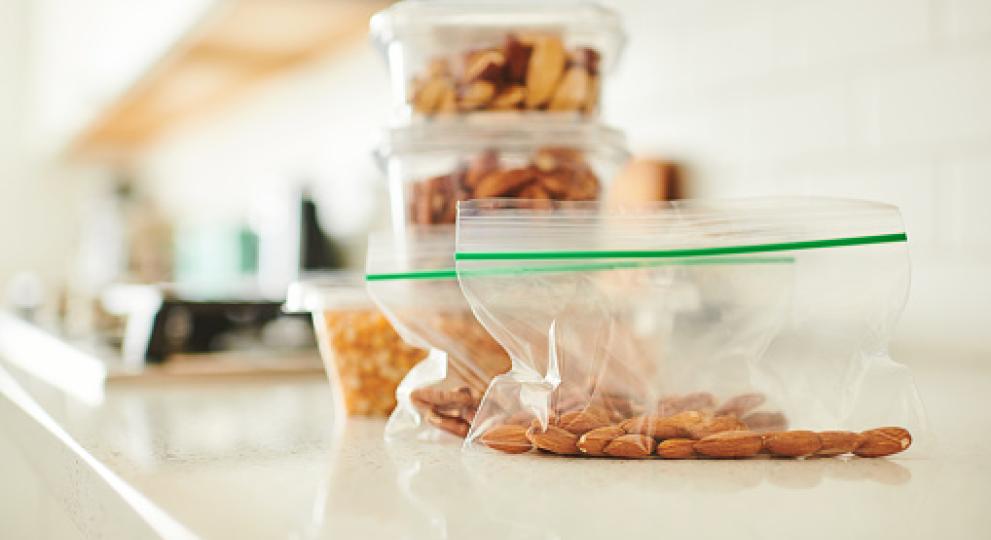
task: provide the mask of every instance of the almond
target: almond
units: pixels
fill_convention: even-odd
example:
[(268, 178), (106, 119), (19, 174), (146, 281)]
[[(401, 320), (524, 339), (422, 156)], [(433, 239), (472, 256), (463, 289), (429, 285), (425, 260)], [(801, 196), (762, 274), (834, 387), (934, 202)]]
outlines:
[(632, 434), (627, 434), (614, 438), (603, 450), (605, 454), (616, 457), (633, 458), (644, 458), (652, 455), (655, 447), (655, 442), (653, 438), (644, 435)]
[(504, 76), (508, 82), (521, 84), (525, 82), (529, 63), (532, 52), (532, 45), (523, 42), (513, 35), (509, 35), (504, 46), (504, 55), (506, 59)]
[(800, 457), (812, 455), (822, 447), (822, 443), (817, 434), (810, 431), (795, 430), (795, 431), (774, 432), (763, 434), (763, 440), (764, 448), (773, 455), (783, 457)]
[(565, 69), (566, 60), (564, 47), (560, 39), (555, 36), (536, 36), (533, 42), (533, 48), (527, 68), (526, 81), (527, 96), (525, 102), (527, 108), (534, 109), (546, 104), (551, 98)]
[(465, 69), (464, 80), (468, 82), (485, 81), (496, 83), (502, 76), (506, 60), (505, 55), (501, 51), (494, 49), (489, 49), (470, 53), (467, 57)]
[(781, 412), (755, 412), (745, 416), (740, 420), (751, 430), (757, 432), (780, 431), (786, 430), (788, 426), (787, 418)]
[(572, 67), (567, 70), (561, 79), (548, 105), (548, 109), (552, 111), (568, 111), (579, 110), (585, 103), (587, 98), (589, 74), (583, 67)]
[(464, 386), (451, 390), (447, 390), (429, 387), (416, 389), (410, 395), (411, 400), (415, 403), (422, 403), (431, 406), (457, 406), (462, 407), (477, 406), (479, 400), (475, 398), (469, 387)]
[(516, 169), (508, 169), (491, 173), (483, 178), (475, 189), (473, 198), (488, 198), (504, 196), (527, 183), (535, 178), (534, 172), (526, 168), (518, 168)]
[(549, 146), (539, 148), (535, 153), (532, 159), (534, 165), (540, 172), (554, 172), (567, 167), (575, 168), (578, 167), (586, 167), (582, 152), (578, 149), (561, 147), (554, 147)]
[(584, 68), (592, 75), (597, 75), (599, 71), (600, 59), (600, 54), (594, 49), (586, 47), (579, 47), (570, 52), (568, 56), (569, 65), (576, 66), (580, 66)]
[(553, 195), (558, 196), (565, 194), (569, 189), (571, 181), (569, 175), (563, 172), (557, 172), (553, 173), (540, 174), (540, 182), (543, 188)]
[(593, 401), (600, 407), (607, 411), (613, 421), (621, 420), (642, 412), (642, 408), (628, 397), (613, 395), (602, 395), (593, 397)]
[(908, 448), (912, 442), (911, 434), (906, 429), (898, 427), (884, 427), (861, 432), (863, 439), (860, 445), (854, 450), (854, 454), (863, 457), (881, 457), (891, 455), (902, 451)]
[(731, 431), (741, 431), (746, 430), (746, 426), (734, 416), (717, 416), (704, 421), (687, 426), (686, 430), (688, 438), (697, 439), (703, 439), (714, 434)]
[(666, 459), (687, 459), (695, 457), (694, 445), (696, 441), (691, 439), (679, 438), (674, 438), (661, 441), (657, 446), (656, 453), (660, 456)]
[(435, 58), (428, 63), (426, 73), (429, 78), (440, 78), (450, 76), (450, 71), (449, 64), (446, 58)]
[(658, 414), (665, 416), (673, 415), (687, 410), (704, 411), (709, 411), (715, 407), (715, 398), (711, 393), (705, 392), (696, 392), (679, 396), (671, 396), (663, 398), (659, 401), (657, 409)]
[(604, 449), (609, 442), (616, 438), (626, 434), (624, 430), (617, 426), (606, 426), (589, 431), (583, 434), (579, 439), (577, 443), (578, 449), (584, 454), (592, 456), (599, 456), (604, 455)]
[(429, 183), (425, 182), (419, 182), (412, 185), (411, 201), (410, 208), (410, 220), (416, 224), (429, 224), (433, 221), (428, 201), (430, 200)]
[(825, 431), (817, 433), (823, 445), (814, 455), (827, 457), (836, 456), (851, 453), (863, 442), (864, 437), (859, 434), (847, 431)]
[(661, 421), (664, 417), (653, 415), (647, 415), (643, 416), (638, 416), (625, 420), (619, 424), (626, 433), (647, 435), (653, 437), (657, 432), (655, 424)]
[(588, 78), (588, 89), (586, 92), (586, 100), (582, 107), (582, 112), (586, 114), (594, 113), (597, 109), (601, 90), (600, 85), (599, 76), (593, 75)]
[(526, 432), (526, 436), (537, 448), (558, 454), (575, 454), (579, 452), (576, 444), (578, 440), (578, 436), (562, 428), (552, 425), (548, 425), (546, 430), (541, 430), (540, 426), (531, 426)]
[(550, 172), (556, 169), (560, 165), (557, 155), (551, 150), (547, 148), (542, 148), (537, 150), (532, 160), (534, 165), (539, 171), (546, 172)]
[(748, 393), (735, 396), (725, 401), (715, 412), (716, 415), (733, 415), (741, 419), (747, 413), (763, 404), (766, 399), (763, 393)]
[(693, 446), (696, 452), (707, 457), (722, 458), (731, 458), (750, 457), (759, 453), (762, 447), (762, 439), (760, 435), (749, 431), (728, 431), (710, 435), (696, 442)]
[(517, 425), (507, 424), (494, 427), (485, 432), (480, 438), (481, 442), (490, 448), (507, 453), (522, 453), (531, 450), (533, 445), (526, 436), (527, 428)]
[(546, 191), (539, 183), (532, 183), (520, 191), (518, 195), (520, 199), (529, 200), (527, 207), (533, 209), (549, 209), (553, 208), (553, 203), (551, 199), (551, 194)]
[(702, 414), (696, 411), (686, 411), (679, 414), (665, 417), (651, 415), (636, 417), (625, 421), (620, 425), (629, 433), (635, 433), (649, 436), (660, 439), (679, 438), (685, 438), (692, 427), (704, 421)]
[(518, 85), (514, 85), (505, 88), (494, 97), (489, 107), (495, 110), (510, 110), (519, 108), (524, 102), (526, 95), (526, 91), (525, 87)]
[(556, 423), (560, 427), (568, 431), (577, 435), (583, 434), (589, 431), (609, 425), (609, 417), (601, 411), (591, 408), (587, 410), (567, 412), (562, 414)]
[(428, 410), (425, 416), (428, 423), (438, 428), (461, 438), (466, 436), (470, 427), (467, 421), (459, 418), (452, 418), (438, 415)]
[(458, 108), (456, 92), (453, 86), (449, 86), (445, 90), (436, 109), (436, 114), (448, 114), (457, 112)]
[(495, 95), (495, 85), (487, 81), (476, 81), (467, 85), (464, 89), (461, 96), (460, 103), (461, 109), (467, 111), (480, 109), (484, 107), (492, 100)]
[(599, 197), (599, 183), (597, 177), (589, 170), (585, 168), (579, 168), (574, 171), (573, 180), (569, 186), (569, 190), (565, 197), (568, 201), (580, 201), (593, 200)]
[(491, 149), (487, 149), (476, 155), (471, 161), (468, 167), (465, 178), (465, 185), (471, 188), (475, 188), (485, 176), (499, 169), (500, 162), (498, 153)]
[(453, 84), (449, 79), (441, 77), (435, 77), (429, 79), (417, 86), (413, 99), (413, 105), (416, 110), (426, 114), (431, 114), (437, 111), (446, 95), (449, 90), (453, 92)]
[(505, 419), (505, 423), (508, 424), (521, 425), (519, 426), (529, 427), (534, 419), (534, 416), (529, 412), (525, 411), (521, 411), (511, 415)]

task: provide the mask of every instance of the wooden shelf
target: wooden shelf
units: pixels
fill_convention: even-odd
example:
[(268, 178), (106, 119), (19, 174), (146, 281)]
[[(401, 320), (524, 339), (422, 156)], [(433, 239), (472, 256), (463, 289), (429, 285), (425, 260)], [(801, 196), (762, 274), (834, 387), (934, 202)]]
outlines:
[(70, 156), (80, 158), (118, 159), (141, 148), (170, 126), (218, 106), (255, 84), (366, 36), (369, 16), (389, 4), (388, 0), (230, 0), (222, 3), (175, 45), (165, 57), (81, 132), (70, 146)]

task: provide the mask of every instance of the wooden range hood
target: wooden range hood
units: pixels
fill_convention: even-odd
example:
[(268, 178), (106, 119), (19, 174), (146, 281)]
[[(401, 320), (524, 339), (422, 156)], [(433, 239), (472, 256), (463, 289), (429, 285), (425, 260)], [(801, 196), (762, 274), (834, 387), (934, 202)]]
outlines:
[(220, 3), (208, 16), (173, 47), (168, 54), (81, 131), (69, 147), (69, 157), (115, 161), (125, 158), (141, 148), (170, 126), (222, 104), (256, 83), (326, 54), (339, 47), (367, 36), (369, 16), (391, 3), (386, 0), (229, 0)]

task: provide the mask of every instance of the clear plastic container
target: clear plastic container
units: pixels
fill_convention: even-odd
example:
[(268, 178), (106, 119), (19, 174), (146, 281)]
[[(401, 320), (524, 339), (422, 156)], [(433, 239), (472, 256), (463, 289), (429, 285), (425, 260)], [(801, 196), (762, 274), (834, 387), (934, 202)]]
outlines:
[(388, 416), (396, 405), (396, 388), (410, 369), (427, 355), (427, 351), (409, 346), (401, 339), (387, 319), (374, 304), (366, 291), (362, 274), (356, 273), (336, 273), (291, 284), (285, 310), (292, 312), (311, 312), (320, 351), (337, 402), (349, 415)]
[(618, 131), (593, 122), (544, 120), (521, 125), (517, 122), (488, 122), (476, 124), (460, 122), (438, 122), (392, 129), (378, 152), (379, 160), (389, 179), (393, 223), (397, 233), (405, 231), (408, 225), (454, 224), (458, 201), (486, 198), (530, 199), (533, 205), (551, 207), (555, 201), (597, 200), (605, 195), (612, 179), (628, 159), (624, 136)]
[(599, 111), (601, 79), (616, 63), (625, 41), (619, 17), (613, 11), (593, 3), (556, 1), (407, 1), (396, 4), (374, 16), (371, 21), (371, 34), (388, 61), (398, 117), (403, 120), (480, 112), (535, 111), (573, 116), (595, 115)]

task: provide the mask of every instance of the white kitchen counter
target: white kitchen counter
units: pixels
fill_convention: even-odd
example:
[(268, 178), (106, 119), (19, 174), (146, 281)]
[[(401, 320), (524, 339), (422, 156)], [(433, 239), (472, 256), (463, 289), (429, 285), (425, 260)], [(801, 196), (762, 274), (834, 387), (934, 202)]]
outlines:
[(886, 460), (627, 461), (572, 459), (537, 455), (515, 456), (462, 452), (456, 442), (384, 444), (381, 421), (353, 420), (335, 432), (329, 391), (323, 377), (303, 376), (109, 380), (100, 403), (88, 405), (0, 359), (0, 496), (0, 538), (139, 538), (160, 536), (222, 538), (535, 538), (548, 539), (597, 538), (991, 538), (991, 360), (978, 354), (943, 354), (923, 364), (923, 354), (905, 355), (921, 366), (915, 369), (939, 444), (929, 456)]

